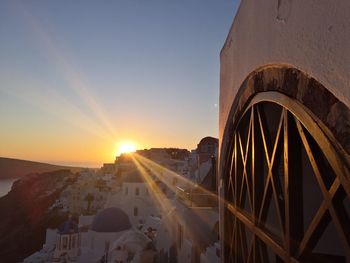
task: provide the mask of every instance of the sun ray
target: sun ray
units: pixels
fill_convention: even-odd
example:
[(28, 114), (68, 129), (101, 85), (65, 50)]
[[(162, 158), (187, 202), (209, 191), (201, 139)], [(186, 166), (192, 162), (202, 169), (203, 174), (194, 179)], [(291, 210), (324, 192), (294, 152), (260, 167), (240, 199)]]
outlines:
[(61, 71), (62, 75), (68, 83), (68, 87), (76, 94), (78, 95), (81, 100), (89, 109), (93, 115), (95, 124), (104, 130), (109, 133), (109, 138), (116, 138), (117, 136), (115, 129), (106, 112), (97, 101), (95, 96), (91, 93), (91, 89), (89, 83), (82, 75), (77, 68), (73, 67), (73, 63), (69, 60), (57, 46), (49, 34), (44, 30), (43, 26), (33, 14), (31, 14), (23, 4), (17, 2), (18, 9), (21, 16), (26, 20), (27, 24), (46, 49), (48, 56), (59, 69)]
[[(198, 185), (178, 174), (157, 163), (154, 162), (138, 154), (133, 154), (134, 158), (138, 160), (141, 164), (148, 168), (157, 178), (159, 180), (167, 186), (170, 190), (176, 194), (178, 193), (178, 188), (170, 183), (172, 180), (172, 178), (176, 178), (180, 181), (187, 183), (190, 187), (199, 189), (206, 197), (212, 198), (215, 200), (219, 200), (219, 196), (217, 194), (210, 191)], [(204, 223), (209, 224), (208, 218), (205, 217), (196, 211), (196, 209), (192, 209), (200, 218)], [(209, 208), (211, 207), (191, 207), (193, 208), (204, 209)], [(161, 170), (166, 171), (160, 175), (159, 170)], [(168, 176), (171, 178), (166, 178)]]
[[(142, 173), (142, 175), (146, 177), (148, 181), (153, 181), (148, 171), (152, 172), (152, 175), (156, 176), (159, 180), (174, 190), (174, 187), (166, 183), (167, 181), (163, 177), (159, 175), (158, 171), (155, 171), (154, 168), (156, 166), (171, 172), (172, 175), (182, 177), (182, 176), (138, 154), (132, 154), (133, 160)], [(170, 233), (172, 233), (172, 238), (176, 238), (176, 229), (178, 222), (183, 226), (187, 226), (186, 229), (187, 235), (193, 240), (197, 239), (197, 235), (192, 227), (188, 227), (188, 222), (177, 209), (164, 221)], [(196, 221), (200, 224), (202, 223), (210, 227), (213, 227), (212, 223), (205, 215), (200, 213), (201, 208), (190, 208), (183, 204), (182, 205), (184, 208), (186, 207), (192, 211)], [(168, 207), (169, 204), (173, 206), (175, 205), (170, 203), (168, 199), (164, 193), (159, 196), (155, 195), (156, 200), (164, 207)], [(219, 199), (220, 199), (216, 194), (209, 191), (205, 189), (208, 194), (209, 193)], [(198, 186), (192, 182), (188, 180), (192, 186)], [(174, 206), (181, 210), (181, 202), (179, 202), (180, 207)], [(182, 178), (186, 180), (188, 179)]]
[[(136, 166), (136, 167), (139, 171), (141, 175), (144, 179), (149, 188), (149, 192), (151, 197), (154, 201), (155, 203), (159, 205), (162, 210), (165, 214), (168, 214), (173, 206), (159, 187), (154, 181), (148, 172), (134, 156), (135, 155), (131, 155), (132, 160)], [(173, 233), (171, 224), (173, 224), (173, 219), (167, 218), (167, 219), (163, 221), (170, 235)], [(174, 238), (173, 235), (172, 238)]]
[[(171, 180), (165, 180), (164, 176), (168, 176), (172, 178), (170, 179), (176, 178), (178, 181), (188, 185), (194, 188), (196, 188), (208, 195), (213, 197), (217, 197), (219, 196), (215, 193), (210, 191), (204, 188), (190, 180), (163, 166), (153, 161), (138, 154), (135, 154), (136, 158), (140, 159), (141, 162), (145, 163), (148, 167), (154, 171), (159, 180), (164, 181), (164, 183), (169, 185), (170, 188), (176, 191), (177, 188), (170, 184), (169, 181)], [(164, 173), (163, 173), (163, 177), (158, 174), (156, 170), (162, 170), (166, 172)]]
[[(140, 155), (136, 154), (132, 154), (131, 157), (137, 168), (149, 186), (151, 187), (152, 191), (150, 191), (155, 201), (160, 204), (161, 208), (168, 214), (171, 213), (171, 216), (167, 216), (163, 221), (165, 225), (172, 240), (176, 240), (176, 234), (175, 230), (177, 226), (176, 224), (179, 223), (183, 226), (188, 225), (184, 217), (175, 209), (173, 213), (171, 209), (175, 205), (171, 203), (167, 197), (161, 190), (158, 185), (154, 183), (154, 180), (148, 172), (150, 169), (148, 165), (144, 163), (141, 163), (140, 158), (139, 160)], [(191, 228), (186, 228), (187, 234), (194, 240), (196, 237), (196, 235)], [(210, 225), (200, 214), (196, 213), (197, 219), (206, 224)], [(195, 210), (192, 211), (196, 212)], [(151, 174), (154, 175), (154, 173)]]

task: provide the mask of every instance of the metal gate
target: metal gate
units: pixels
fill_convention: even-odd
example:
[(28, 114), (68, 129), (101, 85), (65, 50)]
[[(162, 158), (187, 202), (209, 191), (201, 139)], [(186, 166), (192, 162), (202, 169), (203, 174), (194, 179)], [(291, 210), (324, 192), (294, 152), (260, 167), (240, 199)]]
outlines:
[(229, 146), (224, 158), (226, 162), (223, 169), (224, 207), (224, 262), (350, 262), (350, 195), (349, 170), (343, 158), (332, 142), (321, 129), (322, 125), (298, 102), (278, 92), (268, 91), (255, 95), (229, 134)]

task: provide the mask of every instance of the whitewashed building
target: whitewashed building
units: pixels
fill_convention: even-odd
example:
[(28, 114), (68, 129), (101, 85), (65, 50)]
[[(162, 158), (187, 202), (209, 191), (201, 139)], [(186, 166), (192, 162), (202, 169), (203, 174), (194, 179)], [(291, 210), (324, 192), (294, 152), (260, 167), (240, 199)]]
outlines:
[(80, 251), (80, 236), (78, 226), (76, 222), (70, 219), (69, 220), (60, 225), (57, 231), (55, 246), (55, 249), (51, 261), (54, 262), (76, 262)]

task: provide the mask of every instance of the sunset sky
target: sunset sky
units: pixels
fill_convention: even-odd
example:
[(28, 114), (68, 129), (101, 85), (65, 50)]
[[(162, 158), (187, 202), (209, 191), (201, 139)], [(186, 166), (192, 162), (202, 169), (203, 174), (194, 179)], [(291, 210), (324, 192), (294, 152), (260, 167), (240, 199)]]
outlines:
[(176, 147), (193, 149), (201, 138), (208, 135), (218, 137), (219, 53), (224, 43), (238, 5), (238, 0), (128, 0), (98, 1), (63, 1), (0, 1), (0, 156), (62, 164), (94, 166), (113, 161), (121, 143), (127, 142), (136, 144), (137, 148), (164, 147)]

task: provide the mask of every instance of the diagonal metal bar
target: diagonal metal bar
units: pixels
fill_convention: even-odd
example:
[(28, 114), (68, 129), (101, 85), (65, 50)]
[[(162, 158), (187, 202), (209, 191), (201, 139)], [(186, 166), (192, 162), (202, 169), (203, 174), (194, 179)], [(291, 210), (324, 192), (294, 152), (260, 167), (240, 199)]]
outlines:
[[(283, 247), (282, 247), (268, 234), (259, 227), (257, 227), (251, 219), (250, 219), (236, 207), (230, 204), (226, 204), (227, 209), (233, 213), (236, 217), (239, 220), (252, 232), (262, 241), (268, 245), (279, 257), (286, 261), (287, 261), (286, 253)], [(297, 262), (296, 258), (295, 260), (294, 258), (293, 262)]]
[(252, 199), (253, 215), (254, 221), (256, 218), (256, 193), (255, 189), (257, 188), (255, 184), (256, 180), (255, 182), (255, 127), (254, 122), (255, 108), (253, 105), (251, 108), (251, 135), (252, 139), (251, 146), (252, 144), (251, 151), (251, 163), (252, 189)]
[[(247, 168), (246, 170), (247, 164), (247, 160), (249, 149), (250, 139), (251, 135), (251, 131), (252, 125), (251, 118), (250, 116), (250, 121), (248, 131), (248, 133), (247, 140), (245, 149), (246, 148), (245, 153), (243, 150), (242, 140), (240, 135), (238, 132), (238, 138), (241, 156), (242, 156), (243, 170), (243, 182), (245, 179), (245, 181), (247, 185), (248, 192), (248, 196), (251, 208), (252, 208), (251, 196), (250, 191), (251, 188), (250, 187), (249, 181), (247, 175)], [(253, 113), (253, 111), (252, 110), (251, 113), (251, 117)]]
[[(254, 113), (254, 109), (252, 106), (250, 114), (250, 121), (249, 126), (248, 137), (246, 145), (245, 158), (245, 163), (244, 167), (247, 168), (247, 162), (249, 150), (249, 147), (252, 140), (252, 136), (253, 130), (252, 132), (253, 126), (253, 119)], [(247, 169), (245, 169), (245, 176), (248, 190), (250, 202), (250, 205), (253, 211), (253, 201), (251, 195), (252, 195), (253, 187), (254, 186), (249, 183), (248, 173), (247, 175)], [(252, 146), (251, 148), (251, 152), (253, 150)]]
[[(242, 206), (243, 208), (245, 201), (246, 200), (242, 198), (246, 197), (243, 195), (245, 194), (244, 189), (245, 181), (244, 172), (240, 171), (241, 173), (239, 175), (242, 176), (238, 179), (240, 179), (240, 183), (239, 198), (237, 203), (236, 204), (241, 207)], [(241, 153), (241, 155), (243, 166), (244, 166), (243, 159), (244, 158)], [(238, 142), (240, 142), (240, 136), (238, 133)], [(238, 173), (237, 175), (236, 173), (236, 179), (238, 175)], [(243, 168), (244, 171), (244, 167)]]
[(273, 193), (273, 197), (278, 215), (278, 219), (282, 233), (284, 233), (284, 226), (281, 211), (281, 205), (278, 199), (276, 187), (273, 174), (272, 175), (273, 164), (276, 154), (277, 147), (280, 139), (280, 135), (281, 133), (284, 116), (283, 111), (281, 111), (281, 115), (280, 118), (277, 132), (273, 148), (273, 153), (272, 151), (271, 159), (269, 159), (269, 155), (268, 153), (264, 130), (262, 121), (259, 110), (258, 115), (259, 123), (266, 155), (266, 159), (268, 166), (268, 176), (264, 191), (263, 199), (260, 212), (259, 215), (259, 221), (260, 221), (262, 213), (262, 209), (263, 210), (265, 205), (264, 204), (266, 197), (268, 189), (268, 183), (272, 182), (271, 183)]
[[(248, 153), (248, 147), (246, 147), (246, 151), (244, 154), (243, 149), (242, 142), (240, 134), (239, 135), (239, 142), (240, 150), (242, 158), (243, 166), (243, 177), (242, 184), (244, 180), (245, 181), (247, 188), (249, 203), (252, 210), (253, 204), (252, 206), (252, 201), (249, 181), (248, 178), (246, 169)], [(251, 125), (250, 123), (248, 135), (247, 146), (249, 146), (251, 131)]]
[[(270, 167), (270, 160), (269, 155), (267, 149), (266, 141), (264, 131), (260, 114), (259, 107), (256, 107), (260, 131), (263, 144), (264, 148), (265, 155), (268, 167)], [(270, 175), (269, 170), (268, 172), (264, 188), (262, 200), (259, 211), (258, 221), (260, 222), (261, 220), (262, 214), (264, 210), (266, 198), (267, 197), (270, 180)]]
[[(265, 218), (264, 214), (268, 213), (267, 212), (267, 206), (271, 200), (272, 188), (270, 185), (269, 180), (265, 185), (264, 193), (260, 209), (258, 219), (259, 224), (260, 222), (265, 220)], [(268, 188), (271, 187), (271, 189)], [(268, 201), (268, 202), (266, 201), (267, 199)]]
[[(328, 208), (327, 205), (326, 201), (324, 200), (315, 215), (304, 235), (303, 239), (301, 240), (297, 254), (297, 258), (303, 255), (307, 250), (309, 251), (313, 249), (316, 244), (318, 240), (318, 237), (322, 235), (322, 234), (326, 228), (330, 220), (330, 217), (326, 218), (326, 213)], [(338, 178), (336, 178), (330, 189), (331, 196), (329, 197), (333, 198), (338, 190), (340, 185), (340, 182)], [(324, 221), (322, 225), (321, 221)]]
[(265, 134), (264, 129), (262, 122), (261, 116), (260, 114), (259, 107), (257, 107), (257, 111), (259, 124), (260, 130), (262, 136), (263, 142), (265, 153), (267, 163), (270, 168), (270, 159), (267, 146)]
[(232, 155), (230, 169), (229, 179), (228, 188), (230, 188), (226, 190), (228, 190), (228, 193), (230, 189), (232, 193), (232, 200), (227, 200), (236, 203), (236, 194), (234, 190), (233, 181), (233, 176), (235, 176), (235, 172), (234, 174), (233, 171), (235, 168), (235, 164), (234, 160), (236, 159), (235, 152), (234, 150), (232, 153)]
[(284, 183), (284, 187), (285, 215), (285, 231), (284, 244), (288, 259), (291, 255), (290, 238), (290, 218), (289, 211), (290, 213), (289, 206), (289, 165), (288, 161), (290, 160), (288, 158), (289, 154), (288, 133), (288, 112), (283, 107), (284, 123), (283, 127), (284, 131), (284, 140), (283, 138), (284, 144), (284, 176), (285, 178)]
[(302, 127), (299, 121), (295, 118), (298, 130), (304, 146), (308, 156), (317, 181), (319, 185), (325, 201), (332, 218), (332, 220), (336, 228), (341, 242), (348, 259), (350, 261), (350, 247), (349, 240), (346, 234), (347, 232), (342, 223), (339, 219), (336, 211), (332, 203), (332, 200), (328, 191), (324, 184), (321, 174), (314, 157)]
[(277, 149), (280, 139), (281, 131), (283, 126), (284, 120), (284, 115), (282, 110), (280, 119), (277, 133), (274, 145), (273, 153), (271, 159), (269, 170), (271, 178), (271, 183), (273, 191), (273, 195), (278, 215), (279, 222), (282, 233), (284, 233), (284, 226), (282, 214), (282, 205), (278, 197), (276, 184), (276, 180), (275, 176), (272, 172)]

